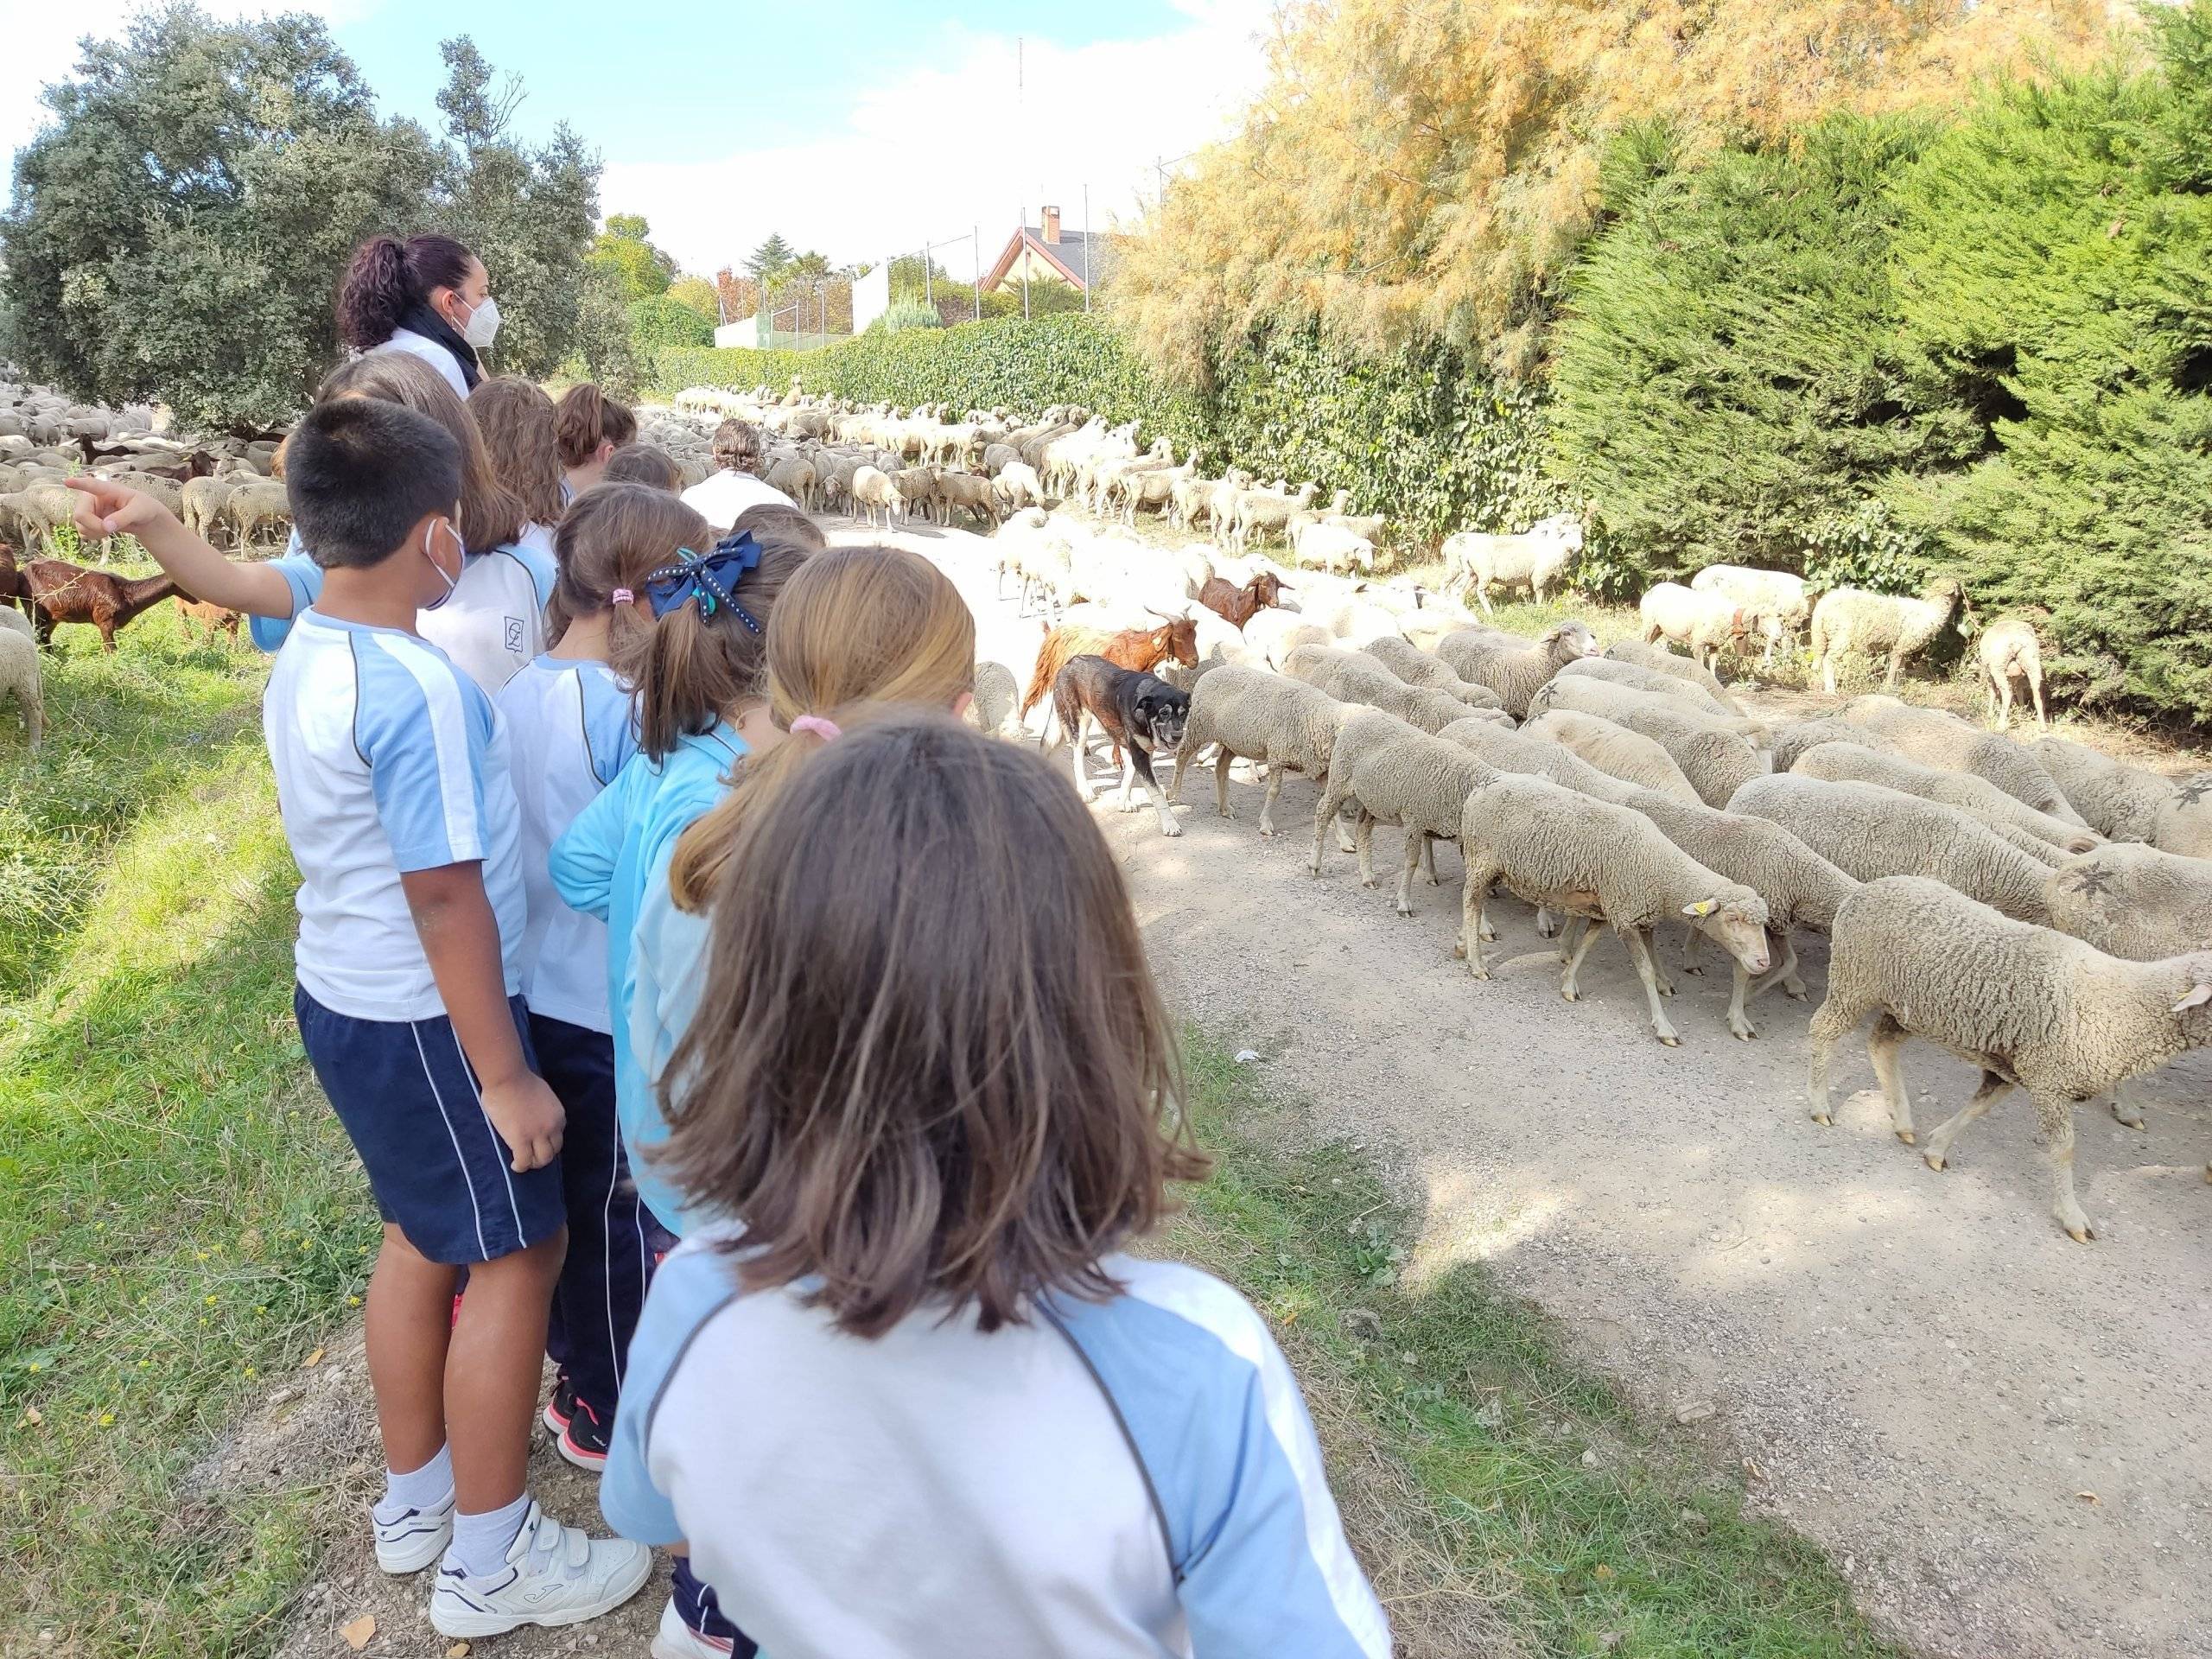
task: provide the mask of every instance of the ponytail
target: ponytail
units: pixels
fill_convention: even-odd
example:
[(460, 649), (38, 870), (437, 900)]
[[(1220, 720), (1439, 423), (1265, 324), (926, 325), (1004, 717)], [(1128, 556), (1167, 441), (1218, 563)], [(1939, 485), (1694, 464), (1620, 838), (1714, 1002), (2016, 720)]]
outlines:
[(439, 287), (459, 289), (466, 282), (467, 270), (475, 256), (465, 245), (450, 237), (432, 233), (402, 240), (391, 235), (377, 235), (359, 246), (341, 283), (335, 309), (340, 338), (354, 351), (365, 353), (385, 343), (402, 325), (406, 313)]

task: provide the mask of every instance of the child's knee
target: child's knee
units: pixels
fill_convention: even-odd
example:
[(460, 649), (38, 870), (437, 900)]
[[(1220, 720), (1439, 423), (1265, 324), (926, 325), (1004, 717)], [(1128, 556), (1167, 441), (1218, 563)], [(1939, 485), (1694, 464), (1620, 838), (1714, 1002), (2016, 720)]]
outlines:
[(472, 1265), (471, 1280), (490, 1277), (543, 1280), (550, 1285), (557, 1277), (566, 1255), (568, 1236), (565, 1226), (543, 1239), (489, 1262)]

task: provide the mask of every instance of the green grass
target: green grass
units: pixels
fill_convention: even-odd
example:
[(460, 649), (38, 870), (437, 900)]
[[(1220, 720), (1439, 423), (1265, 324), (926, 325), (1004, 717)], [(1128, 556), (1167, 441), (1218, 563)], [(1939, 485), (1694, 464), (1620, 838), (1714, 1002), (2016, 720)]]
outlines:
[(1388, 1466), (1381, 1488), (1395, 1512), (1378, 1528), (1368, 1497), (1347, 1497), (1346, 1511), (1409, 1652), (1474, 1652), (1484, 1645), (1464, 1636), (1476, 1612), (1501, 1623), (1512, 1644), (1530, 1654), (1795, 1659), (1894, 1653), (1853, 1611), (1846, 1586), (1816, 1548), (1746, 1513), (1739, 1479), (1716, 1474), (1694, 1440), (1643, 1425), (1600, 1378), (1569, 1360), (1549, 1322), (1462, 1264), (1431, 1276), (1408, 1268), (1418, 1224), (1360, 1151), (1342, 1143), (1313, 1145), (1295, 1120), (1203, 1032), (1185, 1038), (1194, 1127), (1218, 1161), (1213, 1179), (1197, 1187), (1163, 1246), (1230, 1279), (1263, 1310), (1284, 1342), (1331, 1446), (1341, 1497), (1345, 1464)]
[(88, 1650), (212, 1655), (261, 1649), (315, 1555), (311, 1491), (228, 1510), (188, 1502), (181, 1478), (228, 1424), (338, 1324), (364, 1278), (374, 1219), (343, 1136), (308, 1084), (289, 1015), (294, 873), (278, 827), (257, 719), (264, 661), (248, 650), (186, 643), (166, 606), (133, 624), (111, 658), (86, 629), (65, 628), (44, 674), (50, 727), (40, 757), (29, 761), (11, 718), (0, 725), (0, 1649), (47, 1629)]

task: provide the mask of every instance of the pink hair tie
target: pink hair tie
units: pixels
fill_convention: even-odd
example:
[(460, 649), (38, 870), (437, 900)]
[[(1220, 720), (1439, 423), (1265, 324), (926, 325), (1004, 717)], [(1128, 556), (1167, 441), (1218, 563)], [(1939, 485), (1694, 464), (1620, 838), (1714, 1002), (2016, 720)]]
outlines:
[(836, 739), (842, 735), (841, 728), (828, 718), (806, 714), (792, 721), (790, 730), (795, 734), (803, 732), (810, 732), (820, 735), (825, 741)]
[(627, 588), (616, 588), (611, 594), (611, 604), (620, 605), (633, 603), (635, 596), (633, 591)]

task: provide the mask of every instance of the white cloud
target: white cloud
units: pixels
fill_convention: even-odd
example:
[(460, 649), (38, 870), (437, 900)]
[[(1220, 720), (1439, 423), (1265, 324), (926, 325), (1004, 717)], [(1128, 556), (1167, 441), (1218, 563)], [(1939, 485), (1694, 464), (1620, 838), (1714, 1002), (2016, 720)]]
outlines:
[(926, 67), (857, 91), (844, 124), (805, 143), (738, 151), (707, 161), (608, 165), (601, 192), (606, 211), (645, 214), (656, 242), (700, 272), (737, 263), (772, 231), (839, 264), (916, 251), (923, 242), (960, 238), (937, 256), (956, 278), (969, 275), (969, 227), (976, 227), (987, 267), (1013, 232), (1019, 208), (1035, 224), (1040, 202), (1059, 206), (1066, 227), (1081, 230), (1086, 182), (1092, 228), (1130, 219), (1155, 188), (1154, 162), (1173, 160), (1226, 132), (1259, 84), (1264, 66), (1260, 41), (1273, 10), (1264, 0), (1177, 0), (1189, 26), (1151, 39), (1068, 48), (1029, 37), (1020, 49), (1022, 92), (1017, 103), (1015, 37), (952, 30)]

